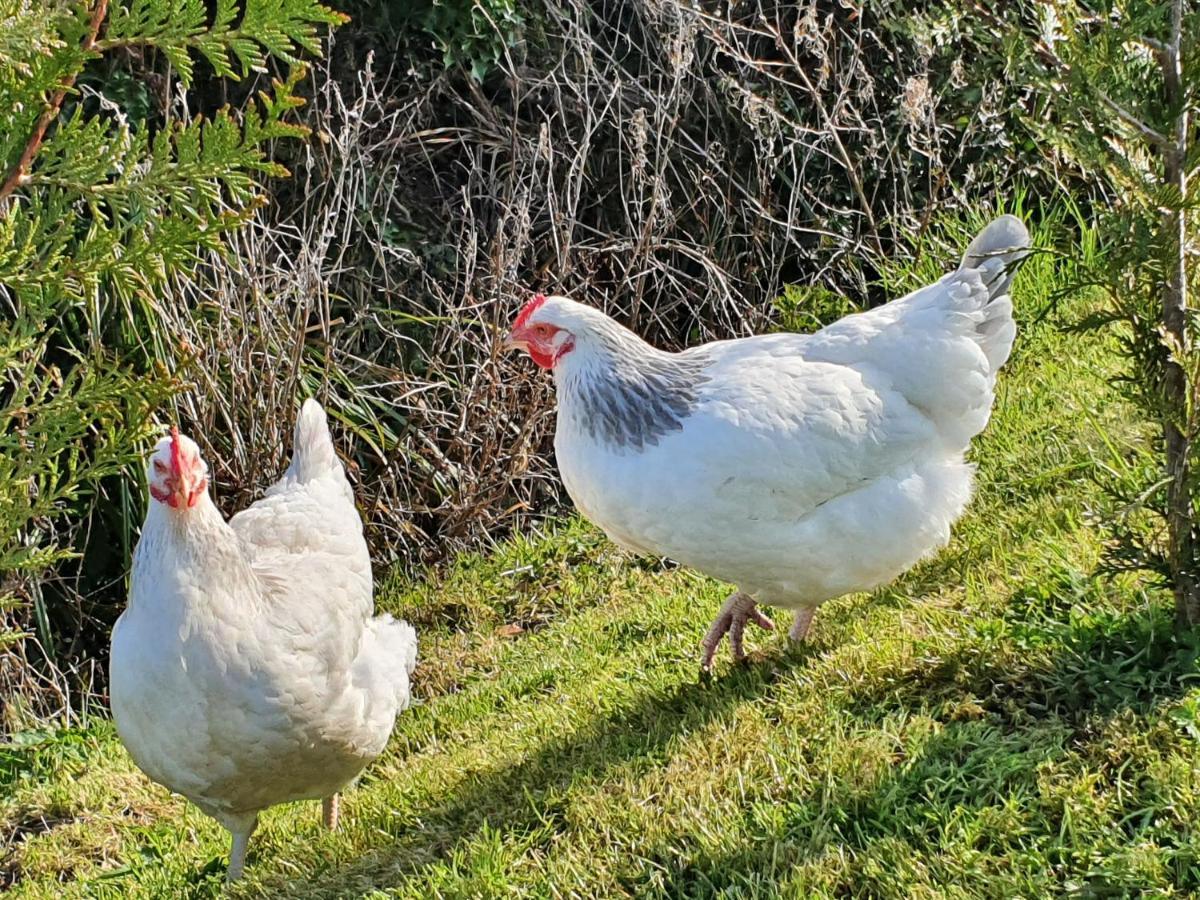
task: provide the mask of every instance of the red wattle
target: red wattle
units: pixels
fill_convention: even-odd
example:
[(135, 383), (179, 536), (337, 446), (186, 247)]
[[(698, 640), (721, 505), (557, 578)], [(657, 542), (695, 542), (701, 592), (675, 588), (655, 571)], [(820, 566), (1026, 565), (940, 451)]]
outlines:
[(531, 344), (528, 348), (528, 352), (532, 360), (540, 367), (547, 370), (552, 369), (557, 358), (542, 352)]
[(206, 477), (188, 494), (187, 501), (188, 508), (194, 507), (201, 497), (205, 494), (208, 484)]

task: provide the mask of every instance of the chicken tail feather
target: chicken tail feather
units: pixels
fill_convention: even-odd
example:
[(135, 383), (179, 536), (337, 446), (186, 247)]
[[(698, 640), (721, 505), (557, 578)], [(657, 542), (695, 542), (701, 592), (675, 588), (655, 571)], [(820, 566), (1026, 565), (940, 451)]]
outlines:
[(1009, 357), (1016, 334), (1010, 290), (1017, 271), (1030, 251), (1030, 236), (1024, 224), (1016, 216), (1004, 215), (994, 220), (977, 235), (965, 252), (959, 271), (961, 277), (966, 277), (965, 273), (977, 273), (987, 291), (982, 320), (976, 326), (976, 341), (985, 353), (993, 376)]
[(1003, 215), (989, 223), (974, 239), (965, 252), (959, 271), (978, 269), (993, 301), (1007, 295), (1017, 271), (1030, 251), (1030, 236), (1024, 224), (1014, 215)]
[(410, 705), (410, 676), (417, 663), (418, 643), (415, 631), (408, 623), (385, 613), (375, 617), (368, 622), (361, 651), (355, 665), (357, 679), (377, 696), (391, 698), (385, 704), (389, 718)]
[(303, 404), (295, 425), (293, 457), (288, 473), (289, 480), (304, 484), (338, 467), (339, 463), (329, 431), (325, 412), (316, 400), (309, 398)]

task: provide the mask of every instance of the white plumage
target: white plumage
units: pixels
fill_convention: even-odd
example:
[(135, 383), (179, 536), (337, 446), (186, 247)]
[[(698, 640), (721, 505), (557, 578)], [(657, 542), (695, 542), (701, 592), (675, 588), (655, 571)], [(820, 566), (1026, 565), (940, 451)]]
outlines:
[(139, 767), (154, 780), (183, 795), (230, 830), (234, 838), (229, 877), (240, 876), (246, 847), (260, 811), (281, 802), (325, 798), (327, 823), (336, 825), (336, 793), (384, 750), (398, 712), (409, 705), (409, 676), (416, 663), (417, 641), (412, 627), (387, 615), (373, 617), (373, 586), (370, 561), (352, 491), (332, 445), (323, 409), (311, 398), (304, 404), (296, 425), (293, 461), (284, 476), (259, 501), (225, 522), (207, 492), (207, 469), (194, 442), (178, 434), (160, 441), (147, 467), (153, 498), (134, 556), (129, 604), (112, 633), (111, 704), (119, 735)]
[(947, 542), (972, 493), (972, 468), (963, 458), (969, 442), (989, 421), (997, 372), (1008, 356), (1016, 333), (1008, 291), (1015, 267), (1028, 251), (1028, 232), (1015, 216), (995, 220), (971, 244), (958, 271), (898, 301), (843, 319), (812, 335), (778, 334), (717, 342), (672, 354), (651, 347), (602, 313), (563, 297), (535, 298), (519, 316), (509, 340), (554, 372), (559, 402), (555, 449), (564, 484), (580, 511), (619, 543), (633, 550), (668, 557), (737, 586), (706, 640), (705, 666), (726, 629), (739, 659), (745, 620), (770, 624), (754, 607), (758, 601), (796, 611), (792, 637), (803, 638), (815, 607), (830, 598), (883, 585)]

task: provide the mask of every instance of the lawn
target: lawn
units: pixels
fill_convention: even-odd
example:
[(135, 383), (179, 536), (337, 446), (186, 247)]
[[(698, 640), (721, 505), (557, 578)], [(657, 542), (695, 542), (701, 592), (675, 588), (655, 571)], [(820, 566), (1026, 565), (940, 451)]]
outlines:
[[(1133, 431), (1109, 383), (1116, 363), (1110, 339), (1063, 330), (1080, 311), (1026, 308), (1017, 353), (1002, 379), (996, 417), (973, 451), (980, 468), (977, 498), (948, 549), (886, 589), (830, 603), (817, 615), (810, 644), (789, 651), (779, 631), (751, 631), (751, 664), (735, 668), (724, 650), (712, 678), (698, 676), (699, 642), (727, 588), (690, 572), (628, 557), (580, 521), (565, 521), (485, 555), (464, 557), (437, 580), (384, 579), (379, 604), (414, 621), (423, 639), (416, 706), (400, 717), (388, 752), (344, 798), (344, 828), (323, 832), (316, 803), (269, 811), (252, 844), (247, 876), (232, 896), (559, 897), (919, 897), (1184, 896), (1200, 891), (1200, 698), (1196, 645), (1172, 637), (1169, 596), (1131, 576), (1110, 580), (1097, 572), (1105, 534), (1090, 518), (1100, 495), (1095, 476)], [(0, 752), (0, 880), (18, 897), (206, 897), (221, 894), (228, 839), (218, 826), (138, 773), (100, 710), (80, 729), (27, 733)]]

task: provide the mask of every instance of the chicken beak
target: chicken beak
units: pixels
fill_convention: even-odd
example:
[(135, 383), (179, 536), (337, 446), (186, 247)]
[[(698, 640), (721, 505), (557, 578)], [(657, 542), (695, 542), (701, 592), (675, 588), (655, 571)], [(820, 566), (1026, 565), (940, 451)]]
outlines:
[(189, 474), (180, 476), (174, 483), (167, 503), (174, 509), (189, 509), (195, 507), (201, 497), (206, 493), (208, 485), (207, 476), (194, 477)]
[(510, 331), (504, 338), (502, 344), (502, 350), (506, 352), (510, 352), (514, 350), (521, 350), (523, 351), (528, 349), (528, 342), (517, 338), (514, 331)]

